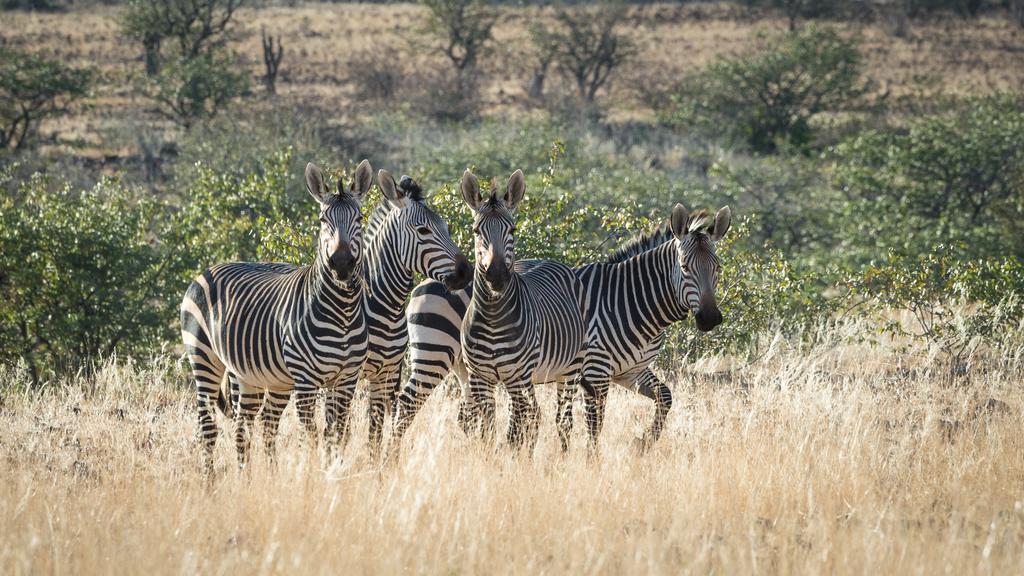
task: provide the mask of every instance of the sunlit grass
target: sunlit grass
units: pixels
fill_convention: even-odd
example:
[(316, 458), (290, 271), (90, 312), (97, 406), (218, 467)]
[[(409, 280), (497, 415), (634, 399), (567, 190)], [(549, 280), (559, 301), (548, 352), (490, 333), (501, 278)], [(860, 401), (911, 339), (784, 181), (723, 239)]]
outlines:
[(978, 368), (960, 388), (941, 384), (939, 364), (864, 346), (834, 345), (797, 353), (772, 348), (762, 359), (723, 378), (705, 377), (724, 362), (701, 362), (673, 380), (676, 401), (665, 434), (651, 454), (637, 457), (633, 445), (654, 411), (648, 402), (620, 389), (613, 394), (599, 461), (588, 462), (579, 418), (570, 455), (560, 455), (553, 428), (553, 393), (542, 390), (542, 437), (533, 458), (483, 448), (457, 430), (455, 400), (439, 389), (411, 430), (400, 460), (380, 469), (365, 454), (365, 402), (357, 402), (352, 439), (340, 463), (329, 465), (301, 447), (301, 434), (291, 409), (284, 420), (276, 470), (258, 456), (248, 473), (237, 473), (228, 435), (222, 434), (217, 453), (218, 477), (209, 485), (200, 474), (194, 442), (194, 400), (176, 371), (108, 362), (93, 376), (32, 394), (15, 390), (16, 371), (8, 368), (0, 418), (0, 572), (6, 574), (68, 572), (173, 573), (283, 572), (346, 573), (683, 573), (1019, 573), (1024, 567), (1024, 393), (1016, 370)]

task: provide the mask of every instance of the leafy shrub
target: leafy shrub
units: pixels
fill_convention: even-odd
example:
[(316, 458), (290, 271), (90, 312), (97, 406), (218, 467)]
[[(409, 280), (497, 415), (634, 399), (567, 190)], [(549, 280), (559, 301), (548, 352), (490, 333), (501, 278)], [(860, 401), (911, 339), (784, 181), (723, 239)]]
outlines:
[(812, 118), (822, 113), (841, 110), (849, 106), (866, 92), (867, 86), (861, 79), (862, 61), (856, 40), (845, 38), (834, 28), (811, 25), (799, 32), (786, 35), (768, 43), (762, 53), (738, 58), (721, 57), (700, 73), (683, 82), (674, 100), (675, 104), (662, 118), (671, 125), (683, 125), (718, 133), (724, 129), (727, 136), (745, 143), (758, 152), (774, 152), (781, 140), (795, 147), (807, 146), (813, 138)]
[(190, 264), (178, 255), (178, 246), (164, 241), (169, 221), (166, 207), (119, 185), (116, 181), (106, 180), (89, 190), (78, 191), (66, 187), (50, 192), (44, 179), (38, 176), (21, 184), (18, 194), (0, 199), (0, 357), (6, 362), (21, 357), (28, 363), (34, 382), (39, 382), (44, 369), (74, 368), (83, 362), (117, 352), (132, 354), (149, 352), (171, 336), (175, 306), (167, 304), (179, 296), (181, 277)]
[[(625, 3), (599, 3), (595, 7), (572, 10), (560, 9), (555, 14), (555, 26), (548, 28), (539, 25), (532, 30), (532, 41), (540, 54), (542, 62), (553, 60), (564, 77), (576, 86), (578, 98), (587, 102), (593, 102), (599, 89), (608, 82), (613, 71), (635, 55), (636, 49), (629, 37), (619, 29), (626, 11)], [(541, 74), (539, 91), (543, 90), (543, 78)]]
[(1002, 96), (970, 100), (959, 110), (918, 120), (905, 132), (868, 131), (838, 147), (835, 154), (834, 187), (843, 191), (848, 202), (841, 207), (846, 211), (843, 237), (856, 241), (845, 250), (862, 263), (893, 248), (905, 254), (925, 254), (936, 244), (952, 245), (962, 259), (973, 259), (995, 255), (1024, 256), (1024, 208), (1019, 200), (1024, 196), (1024, 108), (1017, 99)]
[(90, 70), (67, 67), (59, 62), (7, 48), (0, 47), (0, 151), (11, 148), (20, 149), (29, 142), (43, 119), (63, 114), (71, 103), (85, 96), (89, 90), (94, 76)]
[(435, 37), (440, 44), (438, 48), (451, 62), (459, 77), (474, 69), (479, 60), (489, 49), (492, 38), (492, 29), (499, 14), (483, 0), (421, 0), (421, 4), (429, 11), (424, 30)]
[[(969, 361), (982, 344), (1000, 341), (1010, 332), (1020, 331), (1024, 310), (1024, 264), (1017, 258), (993, 258), (965, 261), (957, 257), (958, 250), (949, 245), (938, 245), (929, 254), (910, 256), (891, 251), (882, 262), (868, 267), (852, 283), (860, 296), (880, 309), (883, 328), (890, 333), (923, 341), (940, 349), (949, 361), (951, 375), (962, 375), (969, 367)], [(895, 309), (908, 311), (914, 320), (911, 329), (884, 314)]]
[(230, 102), (247, 92), (249, 88), (249, 73), (238, 70), (233, 55), (221, 50), (203, 54), (187, 60), (181, 59), (167, 64), (150, 84), (149, 96), (157, 105), (155, 112), (188, 130), (198, 121), (214, 117)]
[(174, 41), (174, 57), (185, 62), (213, 52), (222, 47), (236, 11), (240, 8), (245, 0), (131, 0), (121, 18), (121, 28), (126, 37), (142, 44), (145, 51), (146, 73), (151, 76), (159, 73), (165, 57), (160, 50), (165, 39)]
[[(200, 164), (194, 168), (195, 173), (184, 189), (187, 196), (182, 198), (181, 210), (175, 216), (174, 244), (202, 269), (221, 262), (258, 260), (261, 256), (261, 249), (268, 231), (282, 223), (291, 223), (306, 219), (315, 222), (316, 213), (300, 182), (300, 173), (290, 169), (292, 151), (286, 150), (263, 160), (255, 170), (237, 173), (213, 169)], [(311, 246), (308, 251), (298, 252), (293, 263), (307, 263), (313, 251)], [(315, 238), (311, 234), (307, 242), (312, 242)]]

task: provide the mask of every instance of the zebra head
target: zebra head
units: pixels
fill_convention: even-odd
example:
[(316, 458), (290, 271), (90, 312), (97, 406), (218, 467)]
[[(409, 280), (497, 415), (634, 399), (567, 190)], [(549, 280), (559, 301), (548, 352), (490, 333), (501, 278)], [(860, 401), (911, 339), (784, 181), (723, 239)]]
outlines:
[(388, 225), (396, 236), (392, 236), (394, 254), (406, 269), (425, 275), (442, 283), (448, 290), (456, 290), (466, 287), (472, 278), (472, 269), (467, 260), (451, 238), (447, 222), (426, 205), (419, 185), (410, 176), (403, 176), (399, 185), (385, 169), (378, 172), (378, 183), (383, 194), (395, 209), (389, 215)]
[(474, 214), (474, 226), (476, 271), (483, 279), (488, 288), (495, 293), (501, 293), (509, 282), (514, 262), (514, 244), (515, 226), (513, 213), (523, 199), (525, 192), (524, 176), (521, 170), (516, 170), (510, 177), (505, 191), (500, 195), (496, 188), (496, 183), (492, 183), (491, 195), (487, 201), (483, 202), (477, 178), (468, 169), (462, 177), (461, 190), (463, 198)]
[(318, 201), (320, 208), (320, 227), (317, 258), (320, 263), (326, 266), (334, 280), (346, 284), (359, 270), (361, 263), (361, 241), (362, 231), (360, 206), (363, 198), (372, 184), (372, 169), (368, 161), (364, 159), (357, 167), (353, 182), (346, 191), (340, 178), (336, 192), (332, 191), (326, 186), (321, 169), (312, 163), (307, 164), (305, 176), (308, 192)]
[(718, 212), (713, 221), (706, 212), (700, 211), (690, 214), (682, 204), (676, 204), (672, 212), (671, 221), (671, 228), (675, 241), (681, 279), (678, 285), (678, 297), (693, 314), (698, 330), (709, 331), (722, 323), (722, 315), (717, 305), (715, 293), (720, 267), (720, 261), (716, 254), (715, 246), (729, 228), (731, 219), (731, 211), (728, 206), (721, 208)]

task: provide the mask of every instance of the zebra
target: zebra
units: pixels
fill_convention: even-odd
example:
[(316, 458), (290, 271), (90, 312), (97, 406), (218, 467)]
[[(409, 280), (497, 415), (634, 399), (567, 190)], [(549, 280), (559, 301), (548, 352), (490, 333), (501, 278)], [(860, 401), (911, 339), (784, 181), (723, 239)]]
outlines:
[[(367, 159), (358, 164), (352, 184), (346, 191), (339, 179), (337, 193), (328, 190), (321, 169), (309, 162), (304, 173), (307, 189), (319, 205), (320, 226), (317, 252), (312, 265), (240, 262), (217, 265), (202, 272), (189, 286), (181, 304), (182, 337), (195, 382), (198, 404), (199, 435), (205, 451), (204, 466), (211, 473), (217, 428), (213, 413), (225, 371), (231, 392), (234, 432), (239, 468), (247, 465), (251, 426), (261, 406), (266, 452), (272, 459), (277, 426), (293, 389), (311, 397), (320, 386), (330, 391), (326, 405), (327, 435), (333, 444), (345, 441), (348, 409), (367, 350), (367, 325), (364, 305), (362, 231), (360, 205), (374, 178)], [(302, 415), (303, 424), (314, 439), (316, 430), (310, 413)]]
[(427, 206), (420, 187), (411, 177), (403, 176), (399, 185), (386, 170), (378, 171), (378, 185), (385, 197), (372, 212), (365, 232), (367, 285), (365, 297), (366, 315), (369, 331), (369, 347), (363, 367), (363, 378), (368, 381), (369, 397), (369, 444), (372, 454), (378, 454), (381, 443), (385, 413), (389, 411), (400, 387), (401, 371), (408, 340), (405, 306), (414, 285), (414, 274), (424, 275), (448, 289), (457, 290), (465, 287), (472, 278), (472, 270), (466, 258), (452, 240), (446, 221)]
[(474, 213), (475, 254), (474, 291), (461, 325), (460, 342), (469, 376), (468, 394), (473, 400), (473, 419), (484, 437), (490, 437), (494, 430), (494, 392), (499, 382), (504, 385), (511, 399), (512, 407), (507, 439), (509, 445), (517, 449), (525, 443), (532, 449), (536, 439), (538, 409), (533, 387), (536, 383), (557, 382), (560, 389), (568, 389), (578, 374), (583, 356), (585, 325), (580, 305), (583, 287), (568, 267), (553, 261), (516, 262), (514, 251), (515, 228), (513, 214), (526, 193), (523, 172), (517, 169), (510, 177), (504, 195), (499, 195), (493, 184), (490, 198), (483, 202), (477, 178), (468, 169), (462, 177), (461, 190), (464, 200)]
[[(730, 226), (731, 210), (727, 205), (718, 211), (713, 221), (704, 210), (690, 214), (682, 204), (675, 205), (669, 222), (639, 236), (613, 254), (606, 262), (588, 264), (573, 270), (584, 287), (584, 313), (587, 324), (587, 345), (580, 379), (584, 389), (591, 449), (596, 448), (610, 382), (614, 382), (652, 399), (657, 404), (654, 420), (639, 442), (640, 451), (648, 450), (659, 438), (672, 403), (671, 391), (650, 368), (664, 341), (667, 328), (692, 313), (699, 331), (710, 331), (723, 321), (714, 294), (721, 265), (714, 248)], [(408, 309), (410, 340), (410, 377), (399, 396), (396, 429), (402, 433), (432, 390), (452, 371), (463, 384), (468, 378), (461, 358), (460, 325), (473, 294), (474, 284), (461, 291), (449, 292), (434, 282), (426, 281), (415, 287)], [(567, 449), (571, 427), (571, 396), (559, 395), (556, 424), (563, 450)], [(468, 414), (464, 405), (458, 418), (465, 428)]]

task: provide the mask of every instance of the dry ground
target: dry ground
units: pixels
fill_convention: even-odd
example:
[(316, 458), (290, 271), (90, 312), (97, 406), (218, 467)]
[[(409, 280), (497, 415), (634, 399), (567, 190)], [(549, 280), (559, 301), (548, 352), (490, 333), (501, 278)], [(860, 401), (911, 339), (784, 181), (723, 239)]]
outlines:
[[(938, 366), (924, 356), (913, 361), (884, 349), (836, 344), (804, 353), (774, 351), (730, 380), (673, 376), (676, 401), (665, 435), (651, 455), (636, 457), (631, 445), (653, 411), (648, 403), (621, 390), (613, 396), (600, 461), (587, 462), (578, 426), (575, 448), (567, 458), (558, 454), (551, 420), (552, 393), (543, 393), (542, 439), (533, 459), (485, 450), (456, 431), (454, 401), (436, 393), (410, 433), (407, 449), (397, 464), (378, 471), (364, 454), (365, 404), (359, 403), (353, 438), (340, 465), (330, 466), (299, 448), (300, 434), (291, 409), (285, 420), (278, 468), (271, 471), (259, 457), (247, 475), (235, 472), (232, 451), (221, 435), (218, 479), (207, 487), (199, 473), (193, 444), (194, 402), (172, 370), (106, 365), (95, 378), (33, 395), (5, 389), (0, 415), (0, 573), (426, 573), (721, 573), (1020, 574), (1024, 569), (1024, 393), (1017, 368), (974, 370), (968, 386), (952, 388), (939, 384)], [(692, 373), (719, 371), (721, 363), (701, 362)], [(8, 367), (0, 375), (9, 383), (14, 371)]]
[[(272, 106), (313, 106), (341, 117), (360, 113), (360, 103), (352, 101), (352, 61), (372, 60), (366, 53), (397, 55), (406, 71), (446, 66), (443, 57), (431, 49), (430, 38), (422, 33), (424, 9), (412, 4), (314, 4), (241, 10), (233, 44), (253, 74), (255, 94), (261, 94), (258, 78), (262, 73), (260, 30), (281, 36), (286, 51), (279, 84), (279, 98)], [(1019, 90), (1024, 84), (1024, 31), (1004, 18), (987, 17), (971, 21), (951, 18), (913, 24), (906, 38), (895, 37), (886, 21), (869, 24), (841, 24), (847, 31), (862, 35), (867, 74), (893, 99), (945, 93), (978, 94), (999, 90)], [(616, 75), (611, 92), (601, 98), (613, 118), (651, 117), (641, 94), (672, 84), (678, 77), (697, 70), (719, 54), (745, 53), (760, 46), (759, 33), (781, 31), (786, 25), (782, 19), (757, 17), (728, 4), (654, 5), (633, 7), (624, 24), (640, 51), (635, 60)], [(45, 127), (45, 131), (99, 145), (103, 132), (133, 130), (124, 122), (142, 117), (148, 104), (132, 87), (132, 77), (141, 73), (141, 49), (120, 37), (116, 7), (91, 6), (61, 13), (4, 12), (0, 37), (8, 44), (53, 56), (71, 64), (96, 66), (105, 75), (87, 109)], [(525, 107), (525, 87), (533, 71), (528, 29), (531, 22), (550, 18), (550, 9), (516, 7), (504, 10), (495, 30), (494, 52), (481, 63), (490, 114), (521, 110)], [(121, 154), (106, 138), (100, 154)]]

